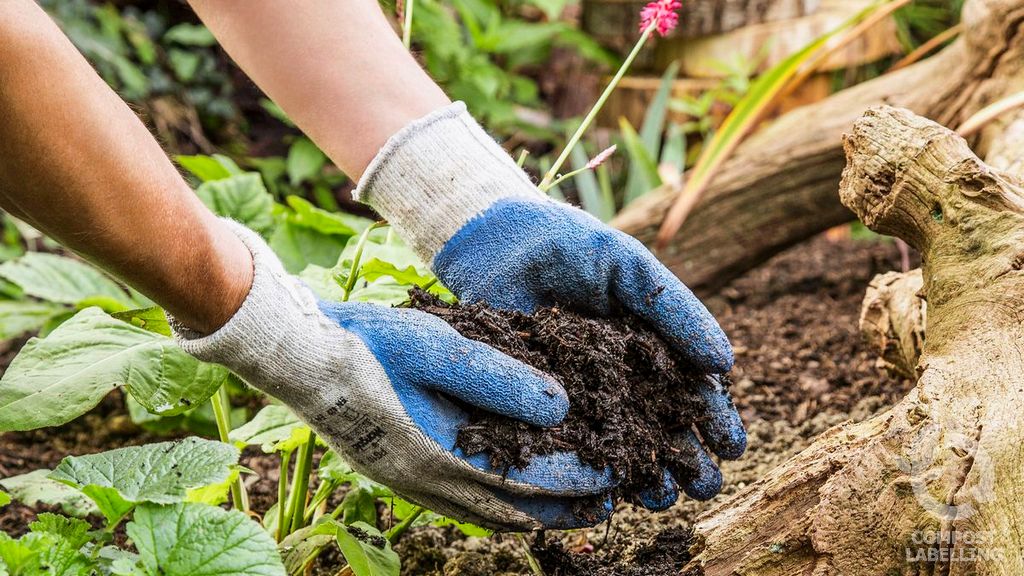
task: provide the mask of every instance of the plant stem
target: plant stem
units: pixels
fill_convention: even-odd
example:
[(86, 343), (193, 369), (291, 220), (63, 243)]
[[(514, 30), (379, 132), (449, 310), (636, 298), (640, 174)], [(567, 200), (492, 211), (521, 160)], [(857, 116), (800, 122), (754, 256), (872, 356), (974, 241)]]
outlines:
[(346, 283), (343, 289), (343, 296), (342, 301), (348, 301), (350, 295), (356, 283), (360, 262), (365, 245), (371, 232), (376, 229), (387, 224), (381, 221), (373, 223), (365, 229), (358, 240)]
[[(210, 399), (213, 409), (220, 439), (223, 443), (230, 444), (229, 435), (231, 429), (230, 420), (230, 402), (225, 382)], [(244, 484), (240, 475), (231, 484), (230, 489), (234, 508), (248, 514), (249, 512), (248, 498)]]
[(288, 469), (292, 454), (291, 450), (281, 453), (280, 471), (278, 491), (277, 526), (277, 542), (282, 541), (287, 534), (285, 524), (287, 520), (286, 514), (288, 506), (286, 502), (288, 499)]
[(551, 182), (546, 185), (542, 182), (539, 188), (545, 192), (552, 187), (556, 186), (565, 181), (587, 170), (587, 167), (583, 167), (562, 175), (560, 175)]
[(558, 171), (568, 158), (572, 150), (578, 143), (582, 136), (593, 122), (605, 103), (635, 59), (639, 52), (643, 47), (657, 25), (656, 18), (644, 31), (632, 50), (578, 128), (570, 138), (562, 152), (543, 178), (540, 185), (541, 190), (545, 190), (556, 176)]
[(301, 445), (296, 462), (296, 467), (291, 492), (291, 510), (290, 514), (291, 520), (289, 530), (293, 532), (304, 526), (304, 517), (310, 473), (315, 445), (315, 434), (310, 430), (307, 441)]
[(415, 0), (405, 0), (404, 11), (403, 36), (403, 44), (406, 50), (411, 49), (411, 40), (412, 22)]
[(401, 537), (412, 525), (416, 520), (425, 510), (424, 507), (416, 506), (410, 514), (404, 518), (396, 525), (386, 532), (386, 536), (388, 540), (392, 545), (396, 544)]
[(325, 479), (318, 487), (317, 490), (307, 506), (304, 515), (304, 522), (307, 526), (312, 520), (318, 507), (328, 499), (329, 497), (338, 487), (336, 483)]
[(522, 168), (525, 164), (527, 158), (529, 154), (529, 150), (525, 148), (522, 149), (516, 162), (518, 167)]
[(516, 536), (523, 546), (529, 567), (535, 576), (545, 576), (545, 573), (539, 562), (533, 554), (527, 541), (523, 534), (517, 532)]

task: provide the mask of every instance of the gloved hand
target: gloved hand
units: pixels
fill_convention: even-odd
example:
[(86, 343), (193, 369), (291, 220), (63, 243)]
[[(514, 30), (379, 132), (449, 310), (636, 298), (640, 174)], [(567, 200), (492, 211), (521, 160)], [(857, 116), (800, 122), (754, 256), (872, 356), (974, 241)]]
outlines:
[[(548, 199), (466, 112), (463, 103), (455, 103), (415, 122), (393, 136), (369, 166), (356, 191), (356, 197), (380, 211), (461, 300), (529, 312), (541, 306), (561, 305), (604, 316), (617, 305), (646, 319), (659, 334), (695, 366), (711, 374), (728, 372), (734, 363), (731, 348), (724, 333), (701, 302), (637, 240), (607, 226), (579, 209)], [(701, 391), (706, 401), (706, 417), (697, 427), (705, 445), (722, 458), (738, 458), (746, 447), (746, 435), (735, 408), (716, 377), (709, 377)], [(702, 448), (690, 470), (697, 473), (682, 483), (683, 490), (693, 498), (708, 499), (721, 490), (721, 473)], [(657, 510), (671, 505), (677, 497), (676, 482), (666, 470), (664, 485), (644, 496), (644, 504)], [(680, 435), (679, 442), (699, 443), (696, 435), (691, 432)]]
[(602, 521), (610, 512), (610, 501), (595, 503), (594, 494), (604, 494), (613, 483), (610, 473), (584, 466), (574, 454), (562, 453), (534, 459), (525, 470), (513, 470), (503, 479), (502, 472), (491, 468), (484, 454), (469, 458), (454, 448), (457, 431), (468, 417), (450, 398), (539, 426), (557, 425), (569, 410), (565, 391), (554, 379), (481, 343), (465, 339), (439, 318), (415, 310), (390, 308), (362, 303), (330, 303), (319, 301), (305, 285), (286, 274), (279, 260), (259, 236), (234, 222), (228, 223), (253, 254), (255, 275), (250, 292), (235, 315), (215, 333), (203, 337), (172, 321), (180, 346), (202, 360), (224, 364), (254, 386), (286, 403), (358, 471), (431, 510), (495, 529), (569, 528)]

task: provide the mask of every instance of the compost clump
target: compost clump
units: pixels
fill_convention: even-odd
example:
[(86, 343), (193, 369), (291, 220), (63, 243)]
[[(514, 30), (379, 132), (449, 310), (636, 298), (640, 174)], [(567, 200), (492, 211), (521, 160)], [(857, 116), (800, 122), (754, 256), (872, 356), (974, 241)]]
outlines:
[(570, 412), (559, 427), (540, 428), (469, 406), (470, 419), (458, 434), (456, 445), (470, 455), (486, 453), (495, 469), (525, 468), (533, 456), (574, 450), (583, 462), (600, 470), (610, 466), (617, 478), (616, 496), (635, 503), (643, 489), (660, 487), (666, 467), (681, 485), (696, 475), (697, 447), (682, 439), (707, 413), (706, 407), (696, 388), (707, 376), (690, 365), (638, 316), (619, 313), (606, 318), (593, 318), (559, 307), (542, 308), (532, 314), (493, 309), (485, 304), (448, 304), (429, 293), (416, 289), (410, 292), (410, 306), (442, 318), (465, 337), (485, 343), (556, 378), (566, 390), (570, 403)]

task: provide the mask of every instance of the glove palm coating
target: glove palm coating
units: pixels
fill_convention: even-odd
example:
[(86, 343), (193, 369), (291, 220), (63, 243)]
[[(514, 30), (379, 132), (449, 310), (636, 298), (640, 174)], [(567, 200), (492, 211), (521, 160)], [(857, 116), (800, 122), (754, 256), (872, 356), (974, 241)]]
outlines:
[(582, 465), (573, 453), (559, 453), (536, 459), (524, 470), (512, 470), (506, 477), (491, 468), (484, 454), (469, 458), (454, 448), (456, 433), (468, 416), (452, 399), (540, 426), (557, 425), (569, 410), (565, 392), (554, 379), (485, 345), (462, 337), (441, 319), (419, 311), (358, 303), (320, 302), (304, 284), (286, 274), (277, 258), (258, 235), (232, 222), (234, 230), (254, 254), (254, 285), (238, 312), (219, 331), (207, 336), (193, 334), (175, 325), (181, 347), (201, 359), (225, 364), (254, 386), (284, 401), (357, 470), (408, 498), (435, 511), (495, 529), (529, 529), (544, 526), (569, 528), (605, 518), (611, 509), (608, 501), (593, 506), (593, 495), (605, 493), (612, 484), (610, 474)]
[[(746, 447), (746, 435), (735, 408), (715, 374), (727, 372), (734, 362), (728, 339), (700, 301), (640, 243), (576, 208), (549, 200), (465, 111), (459, 102), (413, 123), (391, 138), (369, 167), (355, 194), (383, 214), (461, 300), (526, 312), (558, 304), (601, 316), (612, 312), (614, 303), (643, 318), (690, 363), (710, 374), (700, 391), (707, 415), (697, 426), (705, 445), (722, 458), (738, 458)], [(677, 441), (697, 444), (696, 476), (683, 481), (681, 488), (692, 497), (706, 500), (720, 491), (722, 476), (692, 431), (681, 433)], [(678, 497), (675, 478), (666, 470), (663, 485), (642, 496), (644, 505), (657, 510), (671, 505)]]

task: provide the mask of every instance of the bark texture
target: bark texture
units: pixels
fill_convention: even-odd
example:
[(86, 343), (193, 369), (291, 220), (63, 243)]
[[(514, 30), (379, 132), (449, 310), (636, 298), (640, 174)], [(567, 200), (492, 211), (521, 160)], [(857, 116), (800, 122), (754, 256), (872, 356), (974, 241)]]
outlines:
[[(937, 55), (912, 66), (840, 92), (819, 103), (790, 112), (744, 142), (721, 169), (701, 201), (668, 248), (658, 256), (695, 291), (706, 294), (786, 248), (835, 225), (849, 221), (853, 216), (839, 201), (837, 189), (844, 162), (840, 137), (867, 108), (884, 103), (906, 108), (953, 128), (985, 105), (1024, 87), (1024, 0), (967, 0), (964, 6), (965, 31), (963, 37)], [(614, 219), (613, 224), (650, 245), (665, 214), (679, 193), (679, 188), (663, 187), (633, 203)]]
[(998, 170), (977, 159), (964, 140), (942, 126), (899, 108), (881, 107), (868, 111), (844, 140), (848, 162), (841, 185), (842, 199), (872, 230), (901, 237), (923, 254), (922, 292), (928, 303), (928, 322), (915, 390), (893, 408), (864, 422), (840, 426), (822, 435), (812, 446), (698, 520), (693, 560), (683, 571), (688, 574), (813, 575), (973, 574), (1024, 575), (1024, 484), (1019, 479), (1024, 460), (1024, 431), (1018, 422), (1024, 407), (1024, 189), (1017, 174)]
[(879, 355), (879, 363), (891, 373), (903, 377), (916, 378), (916, 366), (924, 344), (927, 304), (921, 296), (923, 281), (921, 270), (917, 269), (906, 273), (893, 272), (877, 275), (868, 286), (861, 313), (860, 328), (862, 333)]

